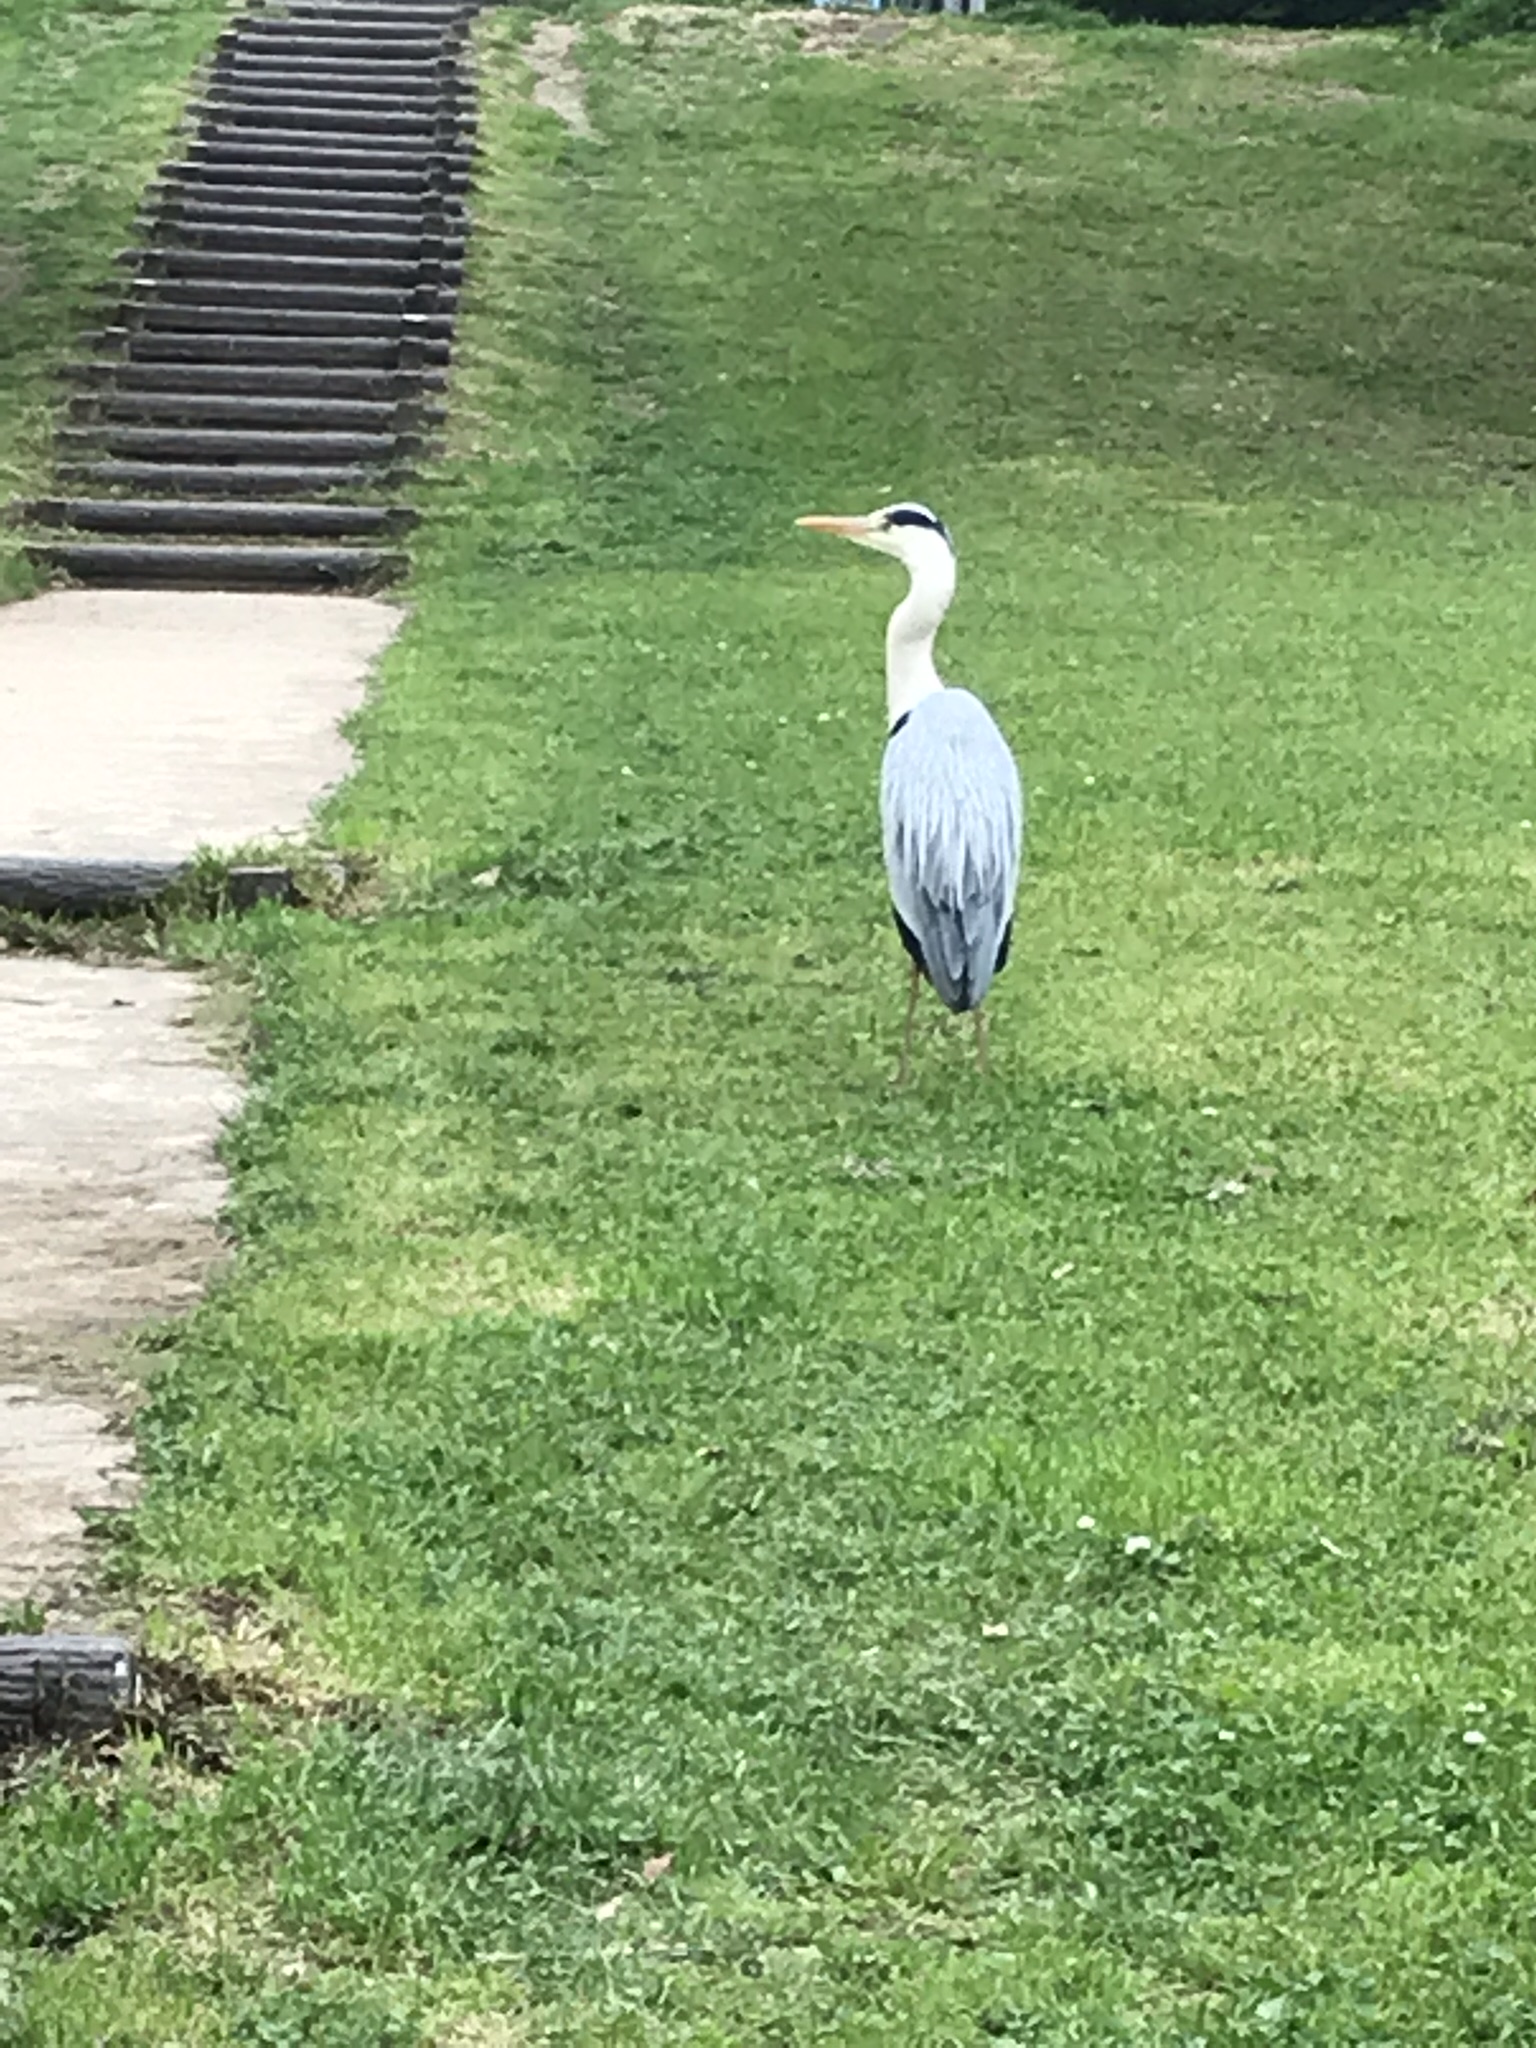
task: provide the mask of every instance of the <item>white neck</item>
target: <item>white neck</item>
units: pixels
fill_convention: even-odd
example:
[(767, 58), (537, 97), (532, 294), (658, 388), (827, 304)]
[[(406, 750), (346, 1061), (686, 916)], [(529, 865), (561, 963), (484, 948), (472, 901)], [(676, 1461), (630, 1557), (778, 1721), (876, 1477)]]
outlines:
[(886, 635), (887, 731), (922, 699), (944, 687), (935, 667), (933, 653), (935, 636), (949, 606), (955, 587), (954, 559), (948, 547), (940, 541), (907, 564), (911, 581), (908, 593), (891, 615)]

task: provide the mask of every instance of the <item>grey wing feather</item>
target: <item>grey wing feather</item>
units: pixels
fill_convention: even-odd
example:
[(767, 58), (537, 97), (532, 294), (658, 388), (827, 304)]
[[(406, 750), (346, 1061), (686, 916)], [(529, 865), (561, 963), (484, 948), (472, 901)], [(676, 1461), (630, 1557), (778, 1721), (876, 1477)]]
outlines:
[(946, 688), (920, 701), (886, 744), (881, 783), (881, 809), (886, 864), (895, 911), (921, 950), (924, 968), (943, 1002), (953, 1010), (975, 1009), (987, 994), (1012, 917), (1022, 855), (1025, 804), (1016, 765), (1005, 740), (985, 707), (967, 691)]

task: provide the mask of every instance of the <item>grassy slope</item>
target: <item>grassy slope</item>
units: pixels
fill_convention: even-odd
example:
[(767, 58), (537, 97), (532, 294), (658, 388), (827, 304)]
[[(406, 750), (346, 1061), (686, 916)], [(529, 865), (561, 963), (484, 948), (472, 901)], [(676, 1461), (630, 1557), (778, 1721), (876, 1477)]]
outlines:
[[(260, 1091), (234, 1142), (242, 1269), (163, 1359), (142, 1436), (153, 1483), (123, 1570), (162, 1603), (162, 1638), (260, 1678), (231, 1778), (198, 1780), (149, 1749), (113, 1777), (39, 1773), (3, 1842), (18, 2040), (113, 2041), (1271, 2044), (1528, 2042), (1536, 2029), (1530, 1491), (1533, 911), (1529, 716), (1530, 104), (1518, 50), (1447, 61), (1365, 40), (1251, 70), (1176, 34), (1027, 39), (948, 27), (847, 65), (740, 32), (591, 44), (604, 146), (569, 145), (520, 105), (511, 25), (492, 26), (488, 172), (457, 436), (423, 540), (417, 611), (363, 727), (368, 756), (331, 829), (415, 878), (367, 922), (262, 915), (229, 941), (262, 977)], [(931, 497), (957, 525), (964, 563), (946, 663), (991, 699), (1026, 757), (1035, 820), (1017, 963), (998, 990), (992, 1086), (935, 1024), (909, 1096), (884, 1091), (901, 1001), (872, 824), (886, 570), (790, 531), (794, 511), (864, 505), (890, 491)]]
[[(8, 0), (0, 13), (0, 502), (40, 486), (47, 474), (55, 369), (90, 318), (89, 293), (102, 281), (183, 104), (188, 74), (226, 12), (221, 0)], [(0, 526), (0, 602), (30, 589), (32, 577), (15, 541)]]

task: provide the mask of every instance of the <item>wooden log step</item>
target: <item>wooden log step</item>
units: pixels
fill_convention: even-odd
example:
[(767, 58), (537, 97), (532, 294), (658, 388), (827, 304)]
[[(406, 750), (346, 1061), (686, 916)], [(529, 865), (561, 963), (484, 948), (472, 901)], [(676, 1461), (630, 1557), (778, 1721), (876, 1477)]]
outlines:
[(370, 33), (382, 36), (405, 33), (446, 37), (463, 34), (475, 6), (407, 9), (357, 5), (352, 7), (291, 5), (279, 15), (259, 18), (277, 20), (285, 30), (294, 31), (309, 23), (326, 32)]
[(468, 113), (473, 109), (473, 93), (459, 72), (448, 66), (363, 66), (338, 57), (277, 57), (259, 62), (248, 54), (221, 60), (209, 74), (212, 89), (221, 92), (338, 92), (404, 106), (424, 104), (435, 112), (438, 106)]
[(328, 146), (304, 148), (295, 161), (293, 150), (264, 139), (239, 146), (220, 144), (216, 137), (206, 136), (191, 144), (185, 157), (159, 166), (162, 181), (184, 188), (209, 188), (222, 185), (302, 186), (318, 191), (348, 190), (382, 198), (401, 192), (430, 197), (439, 189), (450, 166), (433, 153), (401, 155), (395, 162), (374, 151), (359, 155)]
[[(96, 861), (29, 856), (0, 858), (0, 906), (13, 910), (72, 916), (111, 914), (152, 900), (166, 891), (185, 872), (183, 862)], [(23, 1638), (0, 1638), (0, 1642), (19, 1642)]]
[[(18, 1749), (39, 1742), (75, 1739), (112, 1730), (138, 1702), (138, 1678), (133, 1649), (125, 1639), (113, 1636), (0, 1634), (0, 1751)], [(14, 864), (0, 861), (0, 871)]]
[(269, 396), (284, 401), (292, 397), (378, 400), (390, 402), (415, 401), (443, 386), (445, 371), (437, 366), (357, 368), (288, 364), (191, 361), (145, 362), (130, 354), (113, 358), (66, 365), (62, 374), (72, 383), (98, 391), (109, 384), (114, 394), (173, 393), (203, 397), (219, 394)]
[(373, 63), (426, 70), (443, 66), (462, 72), (462, 39), (438, 34), (408, 33), (380, 35), (359, 31), (340, 31), (274, 19), (268, 23), (248, 27), (215, 46), (217, 63), (225, 58), (250, 56), (269, 63), (293, 59), (318, 64)]
[(429, 407), (418, 399), (360, 399), (324, 396), (264, 395), (123, 390), (115, 385), (97, 393), (83, 394), (74, 401), (77, 407), (90, 408), (89, 415), (77, 415), (78, 424), (129, 422), (166, 422), (184, 426), (229, 426), (291, 431), (391, 432), (441, 414), (441, 408)]
[(99, 532), (243, 536), (280, 535), (296, 538), (351, 537), (399, 533), (416, 522), (414, 509), (399, 505), (371, 505), (291, 500), (93, 498), (41, 499), (23, 509), (34, 524)]
[(328, 491), (355, 494), (386, 487), (399, 472), (386, 466), (298, 464), (204, 464), (105, 460), (64, 463), (56, 472), (61, 482), (98, 491), (161, 492), (174, 497), (193, 498), (205, 495), (314, 497)]
[(292, 31), (309, 22), (327, 32), (366, 32), (380, 36), (401, 33), (449, 35), (463, 32), (475, 6), (401, 9), (360, 6), (351, 7), (291, 5), (277, 18), (285, 30)]
[(57, 430), (56, 439), (65, 453), (83, 458), (99, 455), (162, 461), (209, 461), (331, 465), (396, 461), (420, 448), (420, 438), (401, 434), (319, 430), (297, 431), (110, 425), (88, 428), (65, 427)]
[(451, 187), (456, 176), (467, 182), (473, 152), (467, 146), (444, 147), (433, 139), (409, 141), (396, 137), (329, 139), (322, 145), (307, 130), (218, 132), (205, 135), (188, 148), (187, 167), (200, 171), (206, 166), (237, 166), (245, 177), (272, 168), (303, 170), (320, 182), (334, 172), (361, 171), (382, 190), (384, 173), (399, 172)]
[(350, 369), (407, 375), (424, 372), (430, 381), (441, 381), (450, 352), (448, 341), (439, 338), (408, 343), (403, 350), (397, 331), (383, 335), (223, 333), (133, 330), (112, 327), (85, 339), (104, 347), (127, 347), (125, 360), (135, 365), (193, 366), (224, 365), (241, 371), (254, 366), (292, 366), (296, 372)]
[(403, 335), (445, 340), (452, 335), (452, 317), (446, 312), (418, 313), (392, 305), (382, 310), (325, 309), (287, 304), (264, 306), (229, 302), (216, 306), (193, 303), (150, 303), (123, 309), (135, 316), (129, 323), (138, 332), (174, 331), (181, 334), (208, 333), (230, 336), (312, 337), (326, 339), (363, 338), (398, 344)]
[[(216, 247), (164, 247), (123, 251), (118, 260), (132, 269), (136, 277), (223, 284), (244, 279), (265, 285), (336, 283), (410, 288), (422, 277), (424, 259), (428, 261), (441, 250), (428, 243), (408, 257), (384, 257), (340, 252), (334, 255), (300, 253), (259, 247), (249, 251)], [(459, 282), (463, 266), (455, 259), (440, 258), (436, 275), (450, 282)]]
[(332, 60), (332, 68), (291, 58), (282, 63), (263, 64), (243, 59), (228, 59), (217, 63), (210, 74), (212, 89), (221, 94), (261, 96), (293, 94), (306, 101), (313, 97), (335, 95), (345, 104), (355, 99), (371, 105), (411, 108), (420, 103), (435, 111), (439, 108), (458, 110), (470, 104), (470, 88), (450, 71), (404, 67), (386, 72), (340, 65), (340, 60)]
[(434, 123), (426, 124), (429, 132), (408, 134), (323, 132), (305, 118), (289, 123), (245, 123), (234, 113), (217, 112), (187, 145), (183, 161), (194, 163), (214, 158), (258, 161), (300, 151), (304, 162), (321, 167), (332, 163), (363, 168), (417, 167), (457, 156), (467, 165), (472, 153), (472, 130), (455, 123), (439, 134)]
[(423, 201), (412, 210), (393, 208), (357, 209), (344, 204), (312, 205), (304, 192), (266, 192), (259, 196), (209, 198), (198, 192), (177, 191), (166, 195), (158, 209), (158, 219), (180, 238), (209, 229), (274, 230), (413, 238), (438, 237), (463, 245), (468, 227), (462, 207), (441, 208)]
[(294, 77), (316, 72), (340, 72), (390, 81), (444, 80), (456, 84), (467, 84), (469, 74), (457, 50), (436, 37), (407, 45), (394, 40), (380, 42), (364, 37), (327, 46), (318, 38), (266, 37), (246, 33), (216, 44), (211, 71), (216, 74), (235, 69), (257, 68)]
[(464, 114), (457, 97), (433, 86), (416, 95), (364, 91), (338, 83), (334, 90), (293, 79), (263, 83), (240, 79), (216, 78), (209, 82), (206, 106), (218, 112), (221, 126), (232, 118), (246, 125), (266, 117), (287, 126), (287, 115), (321, 132), (332, 127), (354, 125), (363, 129), (406, 132), (446, 130), (463, 124)]
[(383, 37), (358, 31), (343, 34), (310, 25), (296, 26), (277, 18), (225, 32), (214, 47), (221, 52), (257, 54), (263, 61), (292, 58), (314, 62), (372, 62), (392, 66), (426, 67), (455, 62), (454, 43), (442, 36), (405, 33)]
[(385, 146), (402, 142), (435, 143), (439, 137), (456, 134), (457, 124), (447, 119), (440, 123), (432, 114), (309, 107), (300, 102), (260, 103), (217, 100), (203, 103), (194, 109), (202, 120), (216, 131), (217, 141), (224, 142), (276, 130), (304, 136), (346, 137), (351, 148), (365, 146), (372, 137)]
[(374, 314), (382, 324), (402, 318), (418, 299), (430, 299), (432, 311), (447, 314), (457, 299), (449, 287), (413, 290), (398, 286), (344, 285), (317, 282), (283, 283), (261, 279), (150, 277), (136, 278), (124, 304), (160, 314), (178, 316), (174, 324), (183, 324), (180, 316), (186, 313), (219, 314), (245, 310), (287, 314), (306, 312)]
[(351, 269), (354, 259), (372, 259), (406, 267), (407, 274), (418, 266), (425, 250), (458, 263), (465, 245), (462, 232), (450, 238), (422, 222), (404, 231), (381, 231), (347, 226), (309, 225), (272, 225), (250, 219), (216, 220), (178, 216), (169, 221), (162, 214), (160, 227), (174, 231), (177, 250), (216, 255), (238, 255), (259, 259), (264, 251), (278, 257), (323, 258), (332, 253), (334, 262)]
[(349, 589), (375, 586), (403, 574), (407, 560), (398, 553), (363, 547), (199, 545), (56, 541), (31, 544), (26, 551), (38, 565), (92, 586), (248, 589)]
[(157, 196), (162, 218), (175, 223), (198, 221), (248, 221), (255, 225), (335, 225), (367, 231), (406, 232), (425, 224), (441, 223), (444, 232), (465, 233), (470, 216), (462, 198), (403, 188), (361, 194), (343, 189), (297, 185), (231, 185), (197, 180), (161, 187)]

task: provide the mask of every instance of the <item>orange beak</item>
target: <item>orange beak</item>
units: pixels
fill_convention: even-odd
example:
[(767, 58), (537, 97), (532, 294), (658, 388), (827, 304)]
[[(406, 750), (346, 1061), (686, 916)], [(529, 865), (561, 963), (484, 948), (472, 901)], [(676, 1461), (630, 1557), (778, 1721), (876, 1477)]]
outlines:
[(865, 538), (875, 529), (869, 516), (807, 515), (797, 518), (795, 523), (801, 528), (828, 533), (853, 540)]

